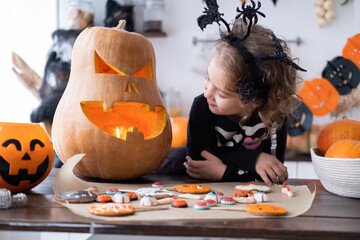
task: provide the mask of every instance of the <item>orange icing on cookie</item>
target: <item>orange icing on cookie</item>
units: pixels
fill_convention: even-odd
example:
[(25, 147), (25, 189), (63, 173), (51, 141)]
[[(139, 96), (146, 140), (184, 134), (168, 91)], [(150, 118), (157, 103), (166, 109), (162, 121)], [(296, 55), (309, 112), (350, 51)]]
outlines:
[(131, 205), (126, 204), (106, 203), (100, 203), (102, 204), (97, 204), (93, 205), (89, 208), (89, 212), (96, 215), (128, 215), (134, 213), (134, 207)]
[(211, 188), (207, 186), (199, 184), (184, 184), (180, 185), (175, 185), (174, 188), (176, 191), (184, 193), (207, 193), (211, 191)]
[(287, 214), (287, 210), (284, 208), (272, 205), (260, 204), (257, 204), (253, 205), (246, 205), (246, 211), (255, 215), (272, 215), (274, 216), (283, 215)]
[(184, 200), (174, 200), (171, 204), (171, 206), (178, 208), (184, 208), (188, 206), (186, 201)]

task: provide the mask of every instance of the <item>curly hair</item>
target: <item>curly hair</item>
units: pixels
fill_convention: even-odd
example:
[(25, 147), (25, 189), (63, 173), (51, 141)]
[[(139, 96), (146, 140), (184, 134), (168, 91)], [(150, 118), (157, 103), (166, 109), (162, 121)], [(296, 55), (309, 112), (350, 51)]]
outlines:
[[(282, 127), (287, 116), (291, 115), (299, 102), (296, 94), (297, 88), (297, 83), (302, 80), (298, 75), (296, 69), (284, 63), (274, 60), (267, 60), (265, 61), (257, 60), (257, 66), (261, 73), (263, 83), (267, 79), (269, 86), (267, 98), (258, 101), (258, 107), (250, 112), (246, 113), (244, 117), (240, 121), (240, 125), (248, 120), (252, 114), (257, 113), (262, 121), (266, 125), (267, 131), (267, 137), (269, 137), (273, 128), (278, 129)], [(219, 40), (216, 47), (215, 56), (222, 65), (223, 68), (227, 73), (228, 80), (225, 86), (228, 90), (236, 92), (237, 87), (236, 84), (244, 76), (251, 76), (251, 70), (237, 49), (225, 40)], [(272, 30), (259, 25), (254, 25), (251, 29), (251, 33), (244, 43), (245, 48), (257, 59), (272, 55), (274, 52), (274, 46), (271, 39)], [(246, 34), (247, 27), (239, 20), (234, 23), (231, 33), (240, 38)], [(285, 53), (290, 57), (290, 51), (285, 41), (278, 39)]]

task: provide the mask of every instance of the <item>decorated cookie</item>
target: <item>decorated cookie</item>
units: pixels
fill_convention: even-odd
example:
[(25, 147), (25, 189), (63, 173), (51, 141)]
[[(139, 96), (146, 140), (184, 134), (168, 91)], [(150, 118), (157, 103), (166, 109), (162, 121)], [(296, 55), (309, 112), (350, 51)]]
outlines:
[(96, 199), (97, 202), (102, 203), (112, 202), (112, 197), (110, 195), (104, 194), (102, 195), (98, 195)]
[(164, 187), (164, 183), (160, 182), (156, 182), (152, 184), (152, 187), (156, 188), (163, 187)]
[(97, 196), (93, 192), (89, 191), (82, 190), (82, 191), (65, 192), (61, 192), (57, 194), (56, 194), (55, 198), (56, 200), (61, 202), (78, 203), (88, 203), (93, 202), (95, 201)]
[(181, 185), (176, 185), (174, 186), (174, 190), (181, 193), (185, 193), (200, 194), (205, 194), (210, 192), (211, 190), (211, 188), (207, 186), (199, 184), (183, 184)]
[(197, 210), (206, 210), (210, 208), (210, 206), (206, 203), (202, 201), (203, 202), (198, 202), (194, 204), (194, 209)]
[(203, 197), (202, 196), (198, 194), (182, 193), (181, 193), (177, 196), (180, 198), (190, 199), (199, 200)]
[(269, 201), (268, 197), (264, 192), (260, 192), (260, 191), (256, 193), (255, 192), (254, 197), (258, 203), (263, 202)]
[(220, 198), (220, 200), (225, 197), (223, 192), (216, 192)]
[(242, 194), (235, 193), (234, 198), (235, 201), (239, 203), (246, 204), (252, 204), (257, 203), (257, 201), (254, 197), (253, 194), (249, 193), (245, 196), (241, 195)]
[(106, 192), (107, 195), (113, 195), (119, 192), (119, 189), (115, 188), (109, 188), (111, 189), (107, 189)]
[(188, 205), (186, 201), (185, 200), (177, 199), (178, 200), (174, 200), (171, 204), (172, 207), (179, 208), (184, 208), (188, 207)]
[(218, 203), (221, 201), (220, 196), (215, 192), (210, 192), (205, 196), (204, 200), (206, 200), (210, 199), (216, 201)]
[(236, 204), (236, 200), (235, 202), (234, 198), (230, 197), (223, 197), (225, 198), (221, 199), (221, 204), (226, 205), (234, 205)]
[(104, 216), (116, 216), (129, 215), (134, 213), (134, 207), (131, 205), (126, 204), (106, 203), (100, 203), (98, 204), (92, 205), (89, 209), (89, 211), (91, 214)]
[(235, 186), (235, 191), (239, 190), (243, 190), (249, 192), (255, 191), (259, 191), (267, 193), (271, 192), (271, 190), (268, 186), (252, 184), (249, 184), (245, 185), (239, 185)]
[(125, 204), (123, 203), (128, 203), (130, 202), (130, 198), (129, 197), (126, 193), (123, 192), (119, 192), (115, 194), (115, 196), (114, 194), (112, 198), (113, 202), (118, 203)]
[(246, 211), (254, 215), (263, 216), (276, 216), (285, 215), (287, 214), (287, 210), (284, 208), (272, 205), (256, 204), (254, 205), (246, 205)]
[(164, 198), (156, 200), (159, 202), (157, 203), (161, 205), (168, 204), (172, 203), (172, 202), (176, 199), (172, 198), (168, 197), (169, 198)]
[(130, 192), (126, 192), (126, 194), (130, 199), (130, 201), (133, 201), (138, 199), (138, 197), (136, 193)]
[(215, 200), (211, 199), (206, 199), (208, 200), (204, 200), (201, 202), (205, 203), (210, 207), (214, 207), (218, 204), (217, 203)]
[(236, 189), (235, 196), (240, 197), (247, 197), (248, 196), (248, 192), (244, 190), (239, 190), (241, 189), (237, 190)]
[(157, 200), (154, 196), (150, 195), (148, 195), (144, 196), (142, 199), (141, 197), (140, 204), (142, 206), (154, 206), (158, 205), (158, 201)]
[(94, 193), (98, 192), (98, 188), (95, 186), (91, 186), (93, 187), (90, 187), (84, 190), (86, 191), (90, 191)]
[(294, 194), (290, 189), (284, 182), (282, 188), (281, 193), (289, 197), (293, 197), (294, 195)]
[(170, 192), (169, 190), (158, 188), (140, 188), (135, 192), (139, 198), (143, 198), (144, 196), (149, 195), (153, 196), (157, 199), (166, 198), (166, 197), (170, 197), (174, 196), (174, 193)]

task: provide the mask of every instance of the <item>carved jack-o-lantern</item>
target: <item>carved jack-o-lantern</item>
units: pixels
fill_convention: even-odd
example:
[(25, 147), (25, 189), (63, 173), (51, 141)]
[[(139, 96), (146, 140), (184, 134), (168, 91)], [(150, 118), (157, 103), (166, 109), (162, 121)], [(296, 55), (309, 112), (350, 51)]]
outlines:
[(50, 139), (46, 132), (39, 124), (23, 123), (0, 123), (0, 188), (7, 188), (13, 193), (22, 191), (26, 191), (31, 189), (43, 181), (48, 175), (52, 169), (54, 158), (54, 150)]
[(170, 121), (157, 85), (155, 67), (155, 55), (152, 45), (149, 40), (137, 33), (131, 33), (119, 28), (92, 27), (84, 30), (77, 39), (74, 46), (71, 72), (69, 82), (55, 113), (52, 130), (52, 138), (55, 149), (60, 159), (64, 162), (69, 158), (78, 153), (86, 153), (84, 157), (74, 169), (75, 173), (83, 176), (99, 178), (110, 180), (124, 180), (139, 177), (151, 172), (161, 165), (169, 152), (171, 141), (171, 128)]
[(325, 116), (337, 107), (339, 101), (340, 95), (336, 89), (327, 79), (323, 78), (317, 78), (310, 81), (305, 81), (303, 87), (299, 91), (299, 95), (302, 97), (303, 101), (308, 107), (314, 115), (319, 116)]

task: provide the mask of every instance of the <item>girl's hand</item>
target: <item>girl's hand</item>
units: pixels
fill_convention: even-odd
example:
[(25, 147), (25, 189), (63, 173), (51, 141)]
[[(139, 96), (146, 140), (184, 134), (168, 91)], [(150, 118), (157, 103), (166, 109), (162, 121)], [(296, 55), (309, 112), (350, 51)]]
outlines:
[(191, 177), (201, 179), (212, 180), (217, 181), (221, 179), (226, 169), (226, 165), (219, 158), (205, 150), (201, 152), (201, 156), (206, 160), (193, 160), (190, 156), (186, 156), (187, 162), (183, 163), (187, 170), (187, 172)]
[(269, 154), (262, 152), (258, 157), (256, 160), (255, 166), (255, 170), (262, 178), (267, 185), (272, 185), (272, 183), (275, 183), (280, 184), (284, 182), (288, 179), (288, 176), (287, 167), (283, 165), (280, 161), (273, 156)]

